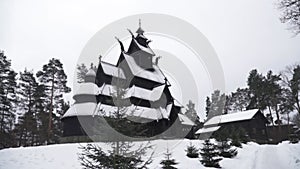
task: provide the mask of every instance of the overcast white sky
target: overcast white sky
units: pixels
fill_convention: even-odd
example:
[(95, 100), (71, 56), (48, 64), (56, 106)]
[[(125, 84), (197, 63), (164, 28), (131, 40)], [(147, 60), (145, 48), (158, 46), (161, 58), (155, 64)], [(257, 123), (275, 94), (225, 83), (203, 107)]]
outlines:
[[(70, 81), (69, 86), (72, 86), (73, 76), (77, 60), (83, 47), (92, 36), (99, 30), (106, 25), (116, 20), (129, 15), (144, 13), (161, 13), (175, 16), (185, 20), (198, 28), (208, 39), (216, 51), (223, 67), (226, 83), (226, 91), (229, 92), (246, 85), (246, 79), (250, 70), (256, 67), (260, 72), (265, 73), (270, 69), (278, 72), (286, 66), (294, 63), (300, 60), (300, 36), (293, 37), (292, 33), (287, 30), (287, 25), (280, 23), (279, 18), (280, 13), (276, 8), (275, 4), (278, 0), (228, 0), (224, 1), (208, 0), (192, 0), (188, 1), (168, 0), (118, 0), (93, 0), (77, 1), (73, 0), (67, 1), (51, 0), (28, 0), (24, 1), (8, 0), (0, 0), (0, 49), (5, 51), (5, 53), (12, 61), (13, 68), (18, 72), (24, 70), (25, 67), (36, 70), (40, 70), (43, 64), (47, 63), (50, 58), (55, 57), (60, 59), (63, 64)], [(199, 99), (204, 101), (204, 97)]]

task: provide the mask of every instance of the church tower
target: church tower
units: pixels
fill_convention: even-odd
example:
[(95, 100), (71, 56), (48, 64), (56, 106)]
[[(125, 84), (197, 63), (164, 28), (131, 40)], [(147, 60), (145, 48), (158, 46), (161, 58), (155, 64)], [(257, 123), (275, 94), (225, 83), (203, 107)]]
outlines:
[(155, 55), (151, 48), (150, 48), (148, 44), (152, 41), (148, 39), (144, 36), (144, 31), (141, 26), (141, 20), (139, 20), (139, 27), (136, 32), (137, 34), (135, 37), (131, 32), (132, 38), (130, 45), (128, 49), (127, 54), (133, 56), (135, 60), (135, 62), (142, 68), (151, 71), (153, 70), (153, 58)]

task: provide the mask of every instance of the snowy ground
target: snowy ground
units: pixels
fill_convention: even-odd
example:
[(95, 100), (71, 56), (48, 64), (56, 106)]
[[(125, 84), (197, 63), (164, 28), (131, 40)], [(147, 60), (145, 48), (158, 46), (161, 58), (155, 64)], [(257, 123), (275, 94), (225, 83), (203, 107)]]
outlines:
[[(85, 144), (62, 144), (56, 145), (34, 147), (18, 148), (5, 149), (0, 151), (0, 169), (78, 169), (82, 168), (78, 160), (78, 154), (80, 151), (79, 146)], [(238, 155), (232, 159), (223, 159), (220, 163), (222, 168), (229, 169), (300, 169), (300, 144), (289, 144), (285, 142), (278, 145), (260, 145), (253, 143), (248, 143), (247, 145), (243, 145), (243, 149), (238, 149)], [(155, 152), (153, 162), (149, 167), (155, 169), (160, 167), (159, 163), (163, 158), (163, 154), (168, 146), (172, 153), (172, 156), (178, 163), (177, 168), (184, 169), (199, 169), (206, 168), (200, 164), (199, 159), (191, 159), (187, 157), (185, 151), (186, 147), (191, 142), (199, 148), (201, 145), (202, 141), (196, 140), (191, 141), (189, 140), (156, 140), (151, 142), (154, 147)], [(104, 149), (108, 149), (110, 145), (103, 143), (98, 144)], [(136, 145), (141, 144), (138, 141)]]

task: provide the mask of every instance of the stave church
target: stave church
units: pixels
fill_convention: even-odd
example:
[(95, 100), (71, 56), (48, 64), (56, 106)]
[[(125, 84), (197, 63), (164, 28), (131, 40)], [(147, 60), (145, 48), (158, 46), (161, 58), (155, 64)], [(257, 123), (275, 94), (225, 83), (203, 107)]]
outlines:
[(102, 130), (107, 128), (103, 123), (108, 124), (125, 135), (132, 137), (152, 137), (164, 133), (163, 137), (176, 137), (176, 135), (184, 134), (194, 126), (194, 122), (181, 112), (182, 106), (172, 95), (169, 88), (171, 85), (158, 64), (159, 58), (149, 46), (150, 41), (145, 35), (140, 22), (136, 34), (128, 30), (131, 35), (131, 41), (126, 51), (122, 41), (116, 38), (120, 46), (121, 52), (116, 65), (111, 64), (104, 61), (100, 55), (99, 62), (96, 70), (91, 68), (85, 75), (84, 82), (80, 83), (78, 89), (74, 94), (73, 98), (75, 102), (62, 117), (63, 127), (63, 137), (81, 136), (108, 135)]

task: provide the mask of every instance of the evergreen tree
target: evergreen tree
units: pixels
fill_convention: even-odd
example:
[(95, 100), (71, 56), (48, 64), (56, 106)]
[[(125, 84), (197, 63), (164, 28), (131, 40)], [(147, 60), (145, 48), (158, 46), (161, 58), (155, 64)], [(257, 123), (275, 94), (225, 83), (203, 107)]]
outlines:
[(189, 102), (186, 106), (187, 106), (185, 114), (188, 118), (195, 122), (198, 121), (199, 121), (199, 119), (197, 113), (195, 109), (195, 105), (190, 99)]
[(233, 133), (236, 131), (229, 131), (229, 129), (225, 127), (222, 128), (217, 131), (218, 132), (213, 133), (213, 137), (219, 142), (219, 145), (217, 146), (219, 153), (220, 156), (227, 158), (231, 158), (237, 155), (237, 153), (236, 149), (233, 149), (231, 144), (229, 144), (229, 141), (232, 137), (231, 133)]
[(234, 112), (241, 111), (245, 110), (250, 103), (249, 89), (247, 88), (239, 88), (234, 92), (232, 92), (230, 98), (228, 100), (228, 110)]
[(296, 111), (300, 114), (300, 65), (297, 65), (293, 70), (292, 79), (291, 77), (290, 83), (291, 97), (293, 102), (292, 102), (294, 107)]
[(281, 80), (280, 75), (273, 74), (273, 72), (271, 71), (269, 71), (266, 76), (265, 78), (265, 82), (266, 88), (265, 87), (266, 99), (266, 103), (269, 110), (270, 114), (272, 113), (271, 110), (272, 109), (275, 111), (278, 124), (281, 125), (280, 114), (278, 109), (278, 105), (279, 105), (282, 99), (282, 89), (279, 83), (280, 83)]
[(232, 148), (232, 146), (228, 143), (227, 139), (226, 141), (221, 141), (219, 145), (218, 144), (219, 155), (225, 158), (231, 158), (237, 155), (237, 150)]
[(250, 94), (250, 101), (251, 99), (249, 106), (248, 105), (247, 109), (259, 108), (261, 110), (265, 110), (267, 105), (266, 102), (265, 90), (266, 86), (264, 82), (264, 78), (262, 74), (259, 74), (257, 70), (255, 69), (250, 71), (247, 82)]
[(179, 163), (177, 162), (176, 162), (174, 158), (173, 160), (171, 156), (173, 155), (169, 152), (169, 149), (167, 149), (167, 152), (163, 155), (165, 155), (165, 159), (160, 162), (160, 165), (161, 163), (163, 169), (176, 169), (176, 167), (173, 167)]
[(141, 157), (145, 156), (146, 152), (152, 146), (146, 145), (147, 146), (142, 145), (137, 149), (132, 151), (132, 144), (123, 142), (121, 145), (121, 150), (117, 155), (115, 147), (113, 147), (113, 151), (109, 151), (108, 153), (105, 153), (98, 145), (94, 144), (88, 144), (79, 148), (82, 149), (82, 153), (79, 154), (79, 159), (81, 163), (82, 166), (86, 169), (104, 169), (102, 168), (109, 169), (137, 169), (135, 168), (146, 169), (147, 165), (151, 164), (152, 160), (153, 152), (151, 155), (148, 159), (144, 161)]
[(206, 116), (207, 118), (210, 110), (211, 105), (211, 101), (209, 97), (206, 97), (206, 105), (205, 108)]
[(38, 136), (37, 141), (38, 139), (38, 144), (46, 144), (48, 139), (48, 121), (49, 121), (47, 112), (46, 112), (47, 110), (46, 105), (47, 107), (46, 96), (47, 96), (45, 90), (46, 90), (44, 85), (40, 84), (37, 87), (35, 95), (34, 95), (36, 104), (35, 102), (36, 107), (35, 107), (37, 119), (38, 132)]
[(211, 167), (220, 168), (219, 161), (222, 160), (222, 159), (218, 157), (219, 153), (218, 153), (216, 145), (212, 144), (208, 138), (207, 141), (206, 139), (203, 145), (203, 148), (199, 149), (201, 150), (200, 154), (202, 158), (200, 161), (205, 167)]
[(278, 103), (279, 105), (281, 98), (282, 100), (282, 89), (279, 83), (281, 79), (279, 75), (273, 74), (273, 72), (269, 71), (265, 77), (261, 74), (259, 74), (255, 69), (250, 72), (248, 79), (249, 93), (250, 91), (251, 101), (249, 106), (248, 109), (257, 108), (258, 108), (263, 111), (264, 110), (268, 108), (269, 112), (268, 116), (272, 123), (274, 125), (272, 113), (272, 110), (274, 110), (276, 114), (277, 119), (278, 123), (280, 120), (280, 116), (278, 108)]
[(191, 142), (190, 144), (185, 151), (186, 151), (187, 154), (186, 155), (190, 158), (198, 158), (199, 156), (199, 151), (194, 145), (193, 146)]
[(6, 58), (8, 57), (5, 56), (3, 51), (0, 51), (0, 105), (0, 149), (14, 145), (14, 137), (12, 134), (13, 126), (14, 128), (15, 115), (17, 100), (16, 94), (15, 94), (17, 86), (16, 80), (16, 76), (17, 74), (11, 67), (11, 61)]
[[(52, 130), (60, 130), (56, 128), (52, 128), (55, 127), (58, 125), (53, 124), (53, 119), (58, 119), (60, 115), (63, 111), (61, 108), (63, 98), (63, 94), (66, 93), (70, 92), (70, 88), (66, 85), (67, 81), (67, 77), (63, 69), (63, 64), (57, 59), (49, 59), (49, 63), (44, 65), (42, 70), (37, 72), (37, 76), (40, 82), (45, 86), (47, 107), (47, 111), (49, 116), (48, 121), (48, 140), (50, 143), (55, 141), (57, 137), (56, 133), (58, 132)], [(53, 113), (56, 117), (53, 118), (53, 117)]]
[(207, 116), (207, 120), (215, 116), (220, 115), (224, 113), (224, 109), (226, 100), (226, 98), (225, 94), (220, 94), (222, 93), (218, 90), (216, 90), (212, 93), (211, 97), (211, 101), (209, 109)]
[(36, 96), (38, 84), (32, 72), (28, 71), (25, 68), (25, 71), (20, 73), (19, 85), (19, 89), (18, 92), (20, 101), (19, 106), (19, 110), (20, 110), (25, 113), (19, 118), (19, 119), (15, 129), (18, 138), (18, 142), (19, 146), (23, 146), (36, 145), (37, 141), (38, 128), (37, 127), (37, 122), (36, 99), (35, 94)]

